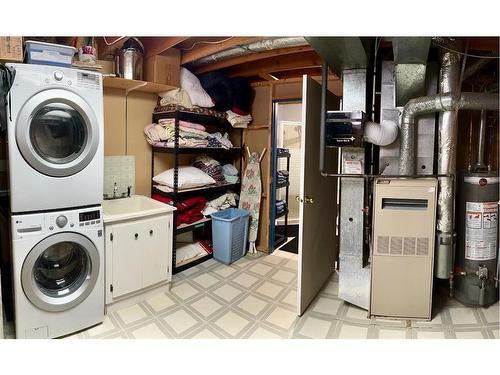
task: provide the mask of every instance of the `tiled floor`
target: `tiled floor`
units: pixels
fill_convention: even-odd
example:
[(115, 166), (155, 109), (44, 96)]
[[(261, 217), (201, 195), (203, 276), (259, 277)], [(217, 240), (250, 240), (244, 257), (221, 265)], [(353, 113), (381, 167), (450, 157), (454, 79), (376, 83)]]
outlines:
[(431, 322), (414, 322), (398, 320), (368, 319), (366, 311), (341, 301), (337, 295), (338, 286), (337, 275), (333, 275), (316, 299), (302, 317), (296, 317), (296, 255), (277, 250), (273, 255), (256, 257), (248, 255), (230, 266), (226, 266), (211, 260), (175, 276), (170, 292), (158, 294), (138, 304), (108, 314), (103, 324), (69, 337), (74, 338), (252, 338), (318, 338), (369, 338), (393, 339), (478, 338), (499, 338), (499, 303), (486, 309), (465, 307), (453, 300), (442, 298)]

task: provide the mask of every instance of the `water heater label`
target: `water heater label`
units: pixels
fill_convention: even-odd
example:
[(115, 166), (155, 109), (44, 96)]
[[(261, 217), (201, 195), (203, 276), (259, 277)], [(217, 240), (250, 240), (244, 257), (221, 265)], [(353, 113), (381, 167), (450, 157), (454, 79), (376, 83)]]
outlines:
[(466, 235), (465, 258), (471, 260), (491, 260), (496, 258), (497, 242), (498, 208), (497, 202), (466, 202)]

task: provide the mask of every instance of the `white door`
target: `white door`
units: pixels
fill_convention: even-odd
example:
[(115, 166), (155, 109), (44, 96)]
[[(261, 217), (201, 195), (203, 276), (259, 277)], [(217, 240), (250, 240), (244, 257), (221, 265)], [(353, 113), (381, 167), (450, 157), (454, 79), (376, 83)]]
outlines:
[(143, 227), (140, 220), (127, 223), (115, 224), (112, 229), (113, 233), (113, 297), (115, 298), (128, 293), (136, 291), (142, 288), (142, 275), (143, 245), (145, 244)]
[[(303, 84), (302, 110), (301, 159), (299, 221), (298, 271), (297, 308), (298, 315), (302, 315), (334, 271), (334, 265), (337, 255), (337, 241), (335, 230), (337, 212), (336, 195), (337, 178), (323, 177), (319, 171), (321, 98), (321, 85), (309, 77), (304, 75)], [(329, 110), (339, 109), (339, 99), (328, 91), (327, 106)], [(332, 160), (332, 164), (336, 166), (336, 161)]]
[(152, 285), (168, 280), (171, 257), (171, 248), (170, 244), (172, 236), (171, 227), (172, 214), (151, 219), (144, 220), (142, 228), (145, 229), (145, 240), (143, 248), (143, 257), (142, 261), (143, 273), (143, 288)]

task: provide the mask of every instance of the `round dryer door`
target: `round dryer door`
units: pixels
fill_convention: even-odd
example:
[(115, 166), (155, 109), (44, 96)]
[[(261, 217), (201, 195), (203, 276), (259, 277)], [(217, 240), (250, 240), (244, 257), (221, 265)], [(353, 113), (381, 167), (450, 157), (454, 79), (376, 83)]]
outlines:
[(81, 97), (67, 90), (55, 89), (50, 89), (41, 92), (30, 98), (22, 108), (16, 123), (16, 140), (20, 151), (23, 157), (30, 166), (45, 175), (56, 177), (65, 177), (77, 173), (86, 167), (92, 160), (97, 150), (99, 142), (99, 127), (97, 119), (92, 109)]
[(92, 291), (98, 278), (100, 265), (98, 251), (94, 244), (85, 236), (75, 233), (58, 233), (46, 238), (38, 243), (30, 252), (24, 261), (21, 273), (22, 287), (27, 298), (37, 307), (46, 311), (63, 311), (74, 307), (83, 301)]

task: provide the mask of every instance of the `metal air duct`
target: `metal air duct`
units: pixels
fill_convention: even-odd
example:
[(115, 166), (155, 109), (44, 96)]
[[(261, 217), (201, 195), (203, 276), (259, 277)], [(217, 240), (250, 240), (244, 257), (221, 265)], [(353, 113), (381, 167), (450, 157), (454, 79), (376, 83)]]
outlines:
[(308, 44), (304, 37), (285, 37), (281, 38), (273, 38), (261, 40), (244, 45), (237, 46), (193, 61), (190, 66), (194, 68), (231, 58), (247, 55), (254, 53), (282, 48), (296, 47), (308, 45)]

